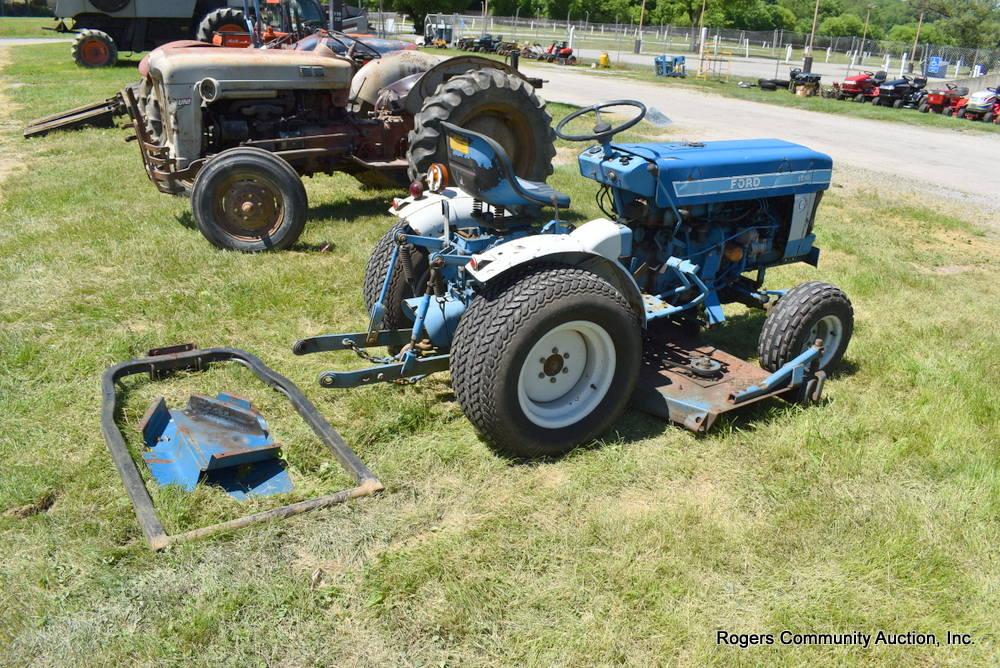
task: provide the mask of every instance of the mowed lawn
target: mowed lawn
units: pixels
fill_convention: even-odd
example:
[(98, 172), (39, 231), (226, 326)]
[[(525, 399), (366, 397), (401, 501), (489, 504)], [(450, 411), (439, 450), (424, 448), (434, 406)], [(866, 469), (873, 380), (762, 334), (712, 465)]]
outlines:
[[(414, 386), (324, 392), (314, 381), (319, 370), (362, 365), (349, 353), (295, 358), (289, 345), (302, 336), (365, 327), (360, 288), (366, 255), (392, 220), (385, 212), (393, 192), (365, 191), (347, 176), (308, 180), (312, 217), (301, 244), (288, 253), (252, 256), (215, 251), (193, 227), (187, 200), (156, 193), (123, 129), (90, 129), (24, 142), (19, 130), (28, 119), (110, 95), (135, 77), (132, 67), (79, 71), (62, 43), (8, 50), (2, 85), (0, 227), (0, 663), (7, 665), (726, 665), (982, 665), (998, 663), (1000, 506), (1000, 335), (1000, 256), (996, 239), (940, 210), (902, 206), (893, 194), (833, 187), (819, 212), (820, 269), (796, 265), (773, 271), (772, 288), (817, 278), (839, 284), (853, 299), (858, 324), (843, 372), (827, 384), (826, 402), (806, 409), (774, 401), (728, 419), (702, 437), (630, 410), (603, 439), (558, 460), (517, 465), (492, 453), (461, 414), (445, 373)], [(153, 554), (148, 549), (99, 431), (100, 377), (106, 367), (157, 346), (183, 342), (246, 348), (298, 383), (388, 487), (381, 496)], [(179, 406), (189, 394), (231, 389), (258, 402), (284, 446), (299, 499), (344, 487), (346, 478), (283, 401), (245, 371), (221, 367), (155, 384), (139, 376), (127, 381), (121, 425), (139, 454), (134, 425), (158, 393)], [(718, 629), (734, 632), (935, 632), (939, 647), (717, 647)], [(182, 531), (286, 502), (273, 498), (240, 505), (213, 488), (187, 495), (148, 484), (169, 532)], [(552, 182), (573, 194), (578, 218), (596, 217), (592, 184), (579, 178), (567, 144)], [(733, 308), (734, 318), (717, 335), (732, 351), (753, 356), (762, 318)], [(970, 646), (944, 646), (948, 631), (973, 634)]]

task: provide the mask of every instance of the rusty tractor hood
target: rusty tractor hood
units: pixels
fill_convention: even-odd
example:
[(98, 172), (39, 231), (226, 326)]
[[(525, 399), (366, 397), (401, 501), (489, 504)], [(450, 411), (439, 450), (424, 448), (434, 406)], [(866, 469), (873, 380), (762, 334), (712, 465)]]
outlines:
[(212, 48), (192, 48), (185, 43), (161, 47), (151, 52), (145, 65), (151, 78), (165, 86), (194, 86), (207, 78), (226, 85), (229, 81), (242, 87), (252, 86), (257, 89), (348, 89), (355, 69), (353, 62), (345, 58), (299, 51), (216, 47)]

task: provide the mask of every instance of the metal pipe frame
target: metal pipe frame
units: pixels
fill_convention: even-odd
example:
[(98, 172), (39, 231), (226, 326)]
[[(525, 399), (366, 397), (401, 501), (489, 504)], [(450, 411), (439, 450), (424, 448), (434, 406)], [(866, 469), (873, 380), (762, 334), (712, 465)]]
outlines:
[[(150, 351), (149, 356), (120, 363), (108, 368), (102, 377), (102, 431), (108, 448), (134, 508), (141, 529), (151, 548), (157, 551), (178, 543), (186, 542), (343, 503), (349, 500), (374, 494), (384, 489), (382, 483), (351, 449), (336, 430), (322, 417), (317, 409), (290, 380), (272, 370), (254, 355), (235, 348), (217, 348), (199, 349), (190, 344)], [(330, 494), (169, 536), (163, 527), (136, 463), (129, 451), (116, 419), (120, 408), (116, 387), (122, 379), (135, 374), (148, 373), (153, 380), (158, 380), (176, 370), (203, 370), (213, 363), (226, 361), (235, 362), (248, 368), (264, 383), (284, 395), (344, 469), (357, 482), (356, 486)]]

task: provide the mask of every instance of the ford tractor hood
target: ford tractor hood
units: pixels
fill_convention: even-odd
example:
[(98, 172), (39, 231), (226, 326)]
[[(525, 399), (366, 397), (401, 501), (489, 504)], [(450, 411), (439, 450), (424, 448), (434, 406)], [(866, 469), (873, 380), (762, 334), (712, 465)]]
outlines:
[(168, 86), (177, 85), (191, 86), (207, 77), (222, 82), (258, 82), (258, 87), (297, 89), (343, 89), (349, 87), (354, 68), (353, 63), (345, 58), (325, 56), (303, 51), (238, 48), (189, 48), (167, 45), (150, 53), (147, 67), (151, 76)]
[(684, 205), (732, 201), (816, 192), (829, 188), (832, 170), (832, 159), (827, 155), (790, 142), (774, 139), (645, 144), (615, 144), (615, 156), (605, 159), (600, 146), (587, 149), (579, 157), (581, 175), (613, 187), (621, 188), (646, 197), (655, 197), (657, 206)]

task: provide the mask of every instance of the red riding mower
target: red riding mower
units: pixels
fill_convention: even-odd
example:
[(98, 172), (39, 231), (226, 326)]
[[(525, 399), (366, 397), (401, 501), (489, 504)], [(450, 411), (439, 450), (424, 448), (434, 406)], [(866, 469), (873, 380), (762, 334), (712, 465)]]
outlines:
[(945, 113), (949, 115), (951, 110), (958, 104), (960, 100), (968, 95), (969, 91), (967, 87), (959, 87), (953, 83), (948, 83), (944, 89), (935, 89), (928, 92), (918, 109), (921, 113)]
[(577, 59), (573, 54), (573, 49), (569, 47), (567, 41), (557, 42), (552, 43), (545, 51), (542, 57), (546, 62), (555, 63), (566, 65), (576, 65)]
[(860, 103), (871, 100), (879, 94), (878, 85), (886, 80), (887, 74), (883, 71), (875, 72), (865, 71), (854, 75), (846, 77), (843, 82), (833, 84), (836, 98), (841, 100), (850, 99)]
[(995, 123), (1000, 115), (1000, 97), (998, 93), (1000, 89), (996, 88), (989, 88), (974, 93), (967, 98), (963, 98), (962, 103), (954, 110), (953, 115), (958, 118), (991, 123)]

